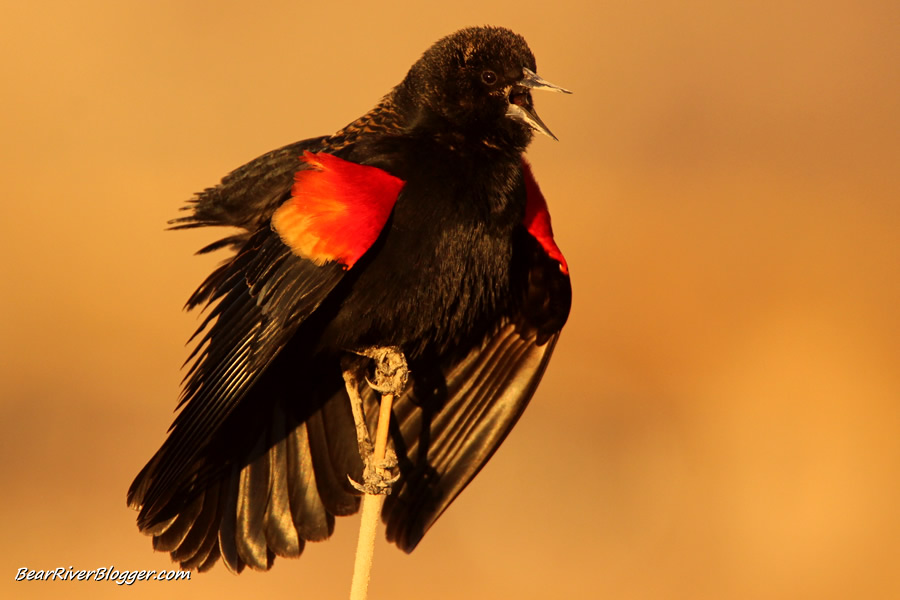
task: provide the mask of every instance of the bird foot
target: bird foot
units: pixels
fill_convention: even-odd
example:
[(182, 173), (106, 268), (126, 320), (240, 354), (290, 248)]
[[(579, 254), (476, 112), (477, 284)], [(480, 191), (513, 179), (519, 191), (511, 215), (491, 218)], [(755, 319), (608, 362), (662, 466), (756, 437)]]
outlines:
[(409, 375), (408, 365), (405, 356), (398, 347), (374, 347), (363, 350), (359, 353), (375, 360), (374, 382), (366, 378), (368, 385), (381, 394), (392, 394), (396, 396), (402, 393), (407, 383)]
[(376, 460), (370, 451), (366, 456), (362, 483), (357, 482), (348, 476), (351, 485), (357, 490), (366, 494), (379, 495), (386, 495), (390, 494), (392, 486), (400, 477), (399, 464), (396, 453), (389, 447), (382, 460)]
[[(390, 493), (391, 487), (399, 478), (398, 459), (388, 439), (384, 446), (384, 458), (376, 458), (375, 451), (366, 423), (362, 398), (359, 393), (358, 385), (359, 369), (353, 366), (352, 361), (346, 360), (343, 366), (343, 373), (354, 419), (360, 456), (364, 465), (362, 483), (357, 482), (348, 476), (349, 481), (354, 488), (367, 494), (386, 495)], [(374, 381), (364, 378), (369, 385), (384, 396), (383, 401), (389, 395), (400, 396), (408, 380), (409, 371), (405, 357), (398, 347), (373, 347), (354, 352), (371, 359), (375, 362)], [(383, 434), (387, 439), (387, 430)]]

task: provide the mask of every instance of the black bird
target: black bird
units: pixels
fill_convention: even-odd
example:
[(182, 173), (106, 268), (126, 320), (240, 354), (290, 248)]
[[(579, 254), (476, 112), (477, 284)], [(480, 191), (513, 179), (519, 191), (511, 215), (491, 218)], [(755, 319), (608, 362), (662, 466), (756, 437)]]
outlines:
[[(400, 474), (382, 511), (388, 538), (408, 553), (491, 457), (525, 409), (547, 365), (570, 308), (571, 290), (567, 265), (553, 238), (546, 204), (523, 154), (536, 131), (553, 136), (534, 111), (531, 90), (566, 91), (537, 77), (535, 60), (523, 37), (503, 28), (479, 27), (461, 30), (438, 41), (414, 64), (405, 78), (372, 110), (333, 135), (304, 140), (268, 153), (229, 173), (219, 185), (195, 195), (173, 227), (230, 226), (241, 230), (199, 251), (231, 247), (235, 252), (191, 295), (186, 307), (207, 306), (208, 314), (197, 332), (177, 416), (164, 443), (132, 483), (126, 501), (139, 512), (137, 526), (184, 568), (207, 570), (221, 557), (230, 570), (270, 569), (275, 556), (299, 556), (306, 542), (330, 537), (336, 516), (357, 512), (361, 495), (348, 479), (360, 480), (364, 470), (344, 376), (371, 374), (372, 360), (361, 356), (369, 348), (396, 347), (409, 363), (409, 386), (395, 402), (389, 431)], [(378, 394), (363, 384), (361, 391), (369, 421), (377, 411)]]

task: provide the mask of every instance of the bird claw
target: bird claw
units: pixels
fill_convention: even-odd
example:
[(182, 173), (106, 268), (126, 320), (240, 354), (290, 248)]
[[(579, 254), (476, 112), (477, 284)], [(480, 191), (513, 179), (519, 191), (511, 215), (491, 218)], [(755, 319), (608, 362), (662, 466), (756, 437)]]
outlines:
[(370, 453), (365, 460), (365, 468), (363, 474), (363, 483), (358, 483), (348, 475), (349, 482), (355, 489), (366, 494), (377, 495), (389, 495), (393, 484), (399, 479), (400, 475), (397, 469), (399, 464), (396, 453), (389, 447), (383, 460), (377, 462)]
[(401, 394), (407, 384), (409, 373), (408, 365), (405, 356), (398, 347), (374, 347), (359, 352), (375, 361), (375, 382), (371, 381), (366, 377), (367, 384), (376, 391), (382, 394), (392, 394), (397, 395)]

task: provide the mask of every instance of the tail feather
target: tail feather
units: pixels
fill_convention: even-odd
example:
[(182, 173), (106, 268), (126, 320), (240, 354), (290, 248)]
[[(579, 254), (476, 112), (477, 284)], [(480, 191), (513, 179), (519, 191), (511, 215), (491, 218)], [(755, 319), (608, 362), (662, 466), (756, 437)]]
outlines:
[[(139, 517), (139, 528), (153, 538), (153, 548), (167, 553), (185, 569), (208, 570), (221, 558), (229, 570), (239, 574), (243, 569), (268, 570), (276, 557), (300, 557), (307, 541), (325, 540), (334, 532), (335, 516), (356, 513), (360, 501), (358, 492), (349, 484), (348, 475), (359, 480), (362, 472), (349, 401), (341, 385), (336, 389), (325, 386), (310, 391), (312, 397), (293, 405), (285, 398), (275, 397), (269, 416), (251, 422), (238, 416), (209, 441), (188, 473), (188, 482), (168, 486), (161, 493), (159, 476), (170, 457), (165, 445), (143, 469), (129, 491), (129, 505), (142, 510), (145, 498), (154, 498), (154, 510)], [(326, 395), (329, 399), (311, 414), (302, 407)], [(249, 444), (249, 435), (255, 435), (255, 443)]]

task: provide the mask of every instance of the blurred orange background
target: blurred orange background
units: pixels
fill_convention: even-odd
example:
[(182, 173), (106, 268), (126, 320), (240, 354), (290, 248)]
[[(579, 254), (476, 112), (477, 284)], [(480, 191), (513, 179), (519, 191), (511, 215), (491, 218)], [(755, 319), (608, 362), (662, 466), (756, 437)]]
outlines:
[[(459, 1), (426, 7), (423, 3), (91, 2), (5, 2), (0, 30), (3, 219), (0, 223), (0, 353), (2, 466), (0, 596), (20, 598), (110, 598), (121, 594), (113, 582), (13, 582), (18, 568), (167, 569), (173, 565), (138, 532), (124, 494), (133, 476), (163, 440), (176, 401), (185, 341), (198, 321), (180, 305), (221, 256), (192, 257), (217, 231), (165, 232), (183, 201), (249, 159), (288, 142), (334, 131), (369, 109), (438, 37), (472, 24), (506, 25), (527, 37), (543, 77), (576, 91), (573, 96), (537, 95), (539, 113), (562, 141), (537, 138), (528, 154), (553, 211), (556, 237), (570, 263), (575, 294), (573, 312), (540, 390), (506, 445), (409, 557), (379, 541), (371, 598), (838, 599), (900, 597), (900, 154), (900, 5), (895, 0), (726, 3), (675, 2), (639, 3)], [(342, 598), (348, 595), (358, 519), (344, 518), (330, 543), (309, 545), (300, 561), (277, 560), (273, 571), (232, 576), (222, 565), (185, 583), (135, 582), (129, 597)]]

